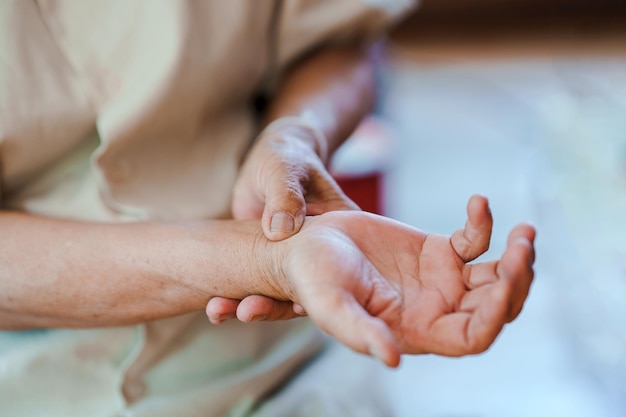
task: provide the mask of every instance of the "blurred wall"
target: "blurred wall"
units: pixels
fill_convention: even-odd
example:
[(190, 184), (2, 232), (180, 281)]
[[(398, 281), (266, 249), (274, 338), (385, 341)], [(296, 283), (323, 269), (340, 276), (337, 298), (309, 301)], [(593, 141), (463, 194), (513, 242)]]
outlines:
[(622, 12), (626, 12), (626, 3), (622, 0), (470, 0), (422, 0), (420, 15), (424, 18), (450, 19), (454, 17), (468, 16), (477, 17), (527, 16), (553, 14), (582, 15), (590, 14)]
[(590, 31), (624, 30), (626, 26), (626, 1), (622, 0), (422, 0), (420, 7), (397, 28), (395, 32), (404, 36), (419, 35), (425, 33), (436, 34), (465, 33), (480, 30), (496, 30), (502, 32), (525, 30), (547, 30), (566, 27)]

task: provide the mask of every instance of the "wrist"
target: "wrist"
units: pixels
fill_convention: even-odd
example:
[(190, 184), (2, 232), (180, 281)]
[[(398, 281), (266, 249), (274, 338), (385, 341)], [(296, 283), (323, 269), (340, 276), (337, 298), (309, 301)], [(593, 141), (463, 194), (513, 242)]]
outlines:
[(296, 297), (295, 293), (288, 280), (285, 271), (285, 261), (288, 250), (289, 243), (289, 239), (281, 241), (270, 241), (260, 228), (256, 231), (253, 246), (252, 253), (254, 253), (258, 263), (255, 267), (258, 280), (261, 285), (260, 290), (257, 294), (264, 295), (273, 299), (283, 301), (295, 301)]
[(236, 299), (242, 299), (250, 295), (263, 295), (278, 300), (289, 300), (293, 294), (286, 280), (282, 265), (286, 247), (280, 242), (271, 242), (265, 236), (258, 220), (239, 221), (235, 220), (210, 221), (208, 227), (186, 226), (192, 237), (189, 247), (191, 255), (188, 276), (211, 297), (217, 296)]

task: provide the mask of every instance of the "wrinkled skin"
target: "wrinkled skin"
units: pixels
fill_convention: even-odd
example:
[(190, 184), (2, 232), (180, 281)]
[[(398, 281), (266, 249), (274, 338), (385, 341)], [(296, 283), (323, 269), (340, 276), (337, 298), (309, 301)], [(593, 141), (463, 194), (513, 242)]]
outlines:
[[(486, 198), (474, 195), (468, 204), (468, 220), (465, 226), (450, 237), (425, 233), (403, 224), (383, 217), (356, 211), (331, 212), (307, 219), (299, 234), (274, 245), (280, 245), (280, 281), (284, 292), (293, 301), (303, 307), (318, 327), (356, 351), (376, 356), (389, 366), (398, 366), (401, 354), (432, 353), (449, 356), (481, 353), (491, 345), (504, 325), (518, 315), (528, 294), (533, 277), (534, 247), (535, 230), (528, 224), (517, 225), (510, 233), (506, 250), (499, 260), (484, 263), (468, 264), (488, 249), (492, 226), (492, 219)], [(290, 318), (289, 311), (277, 309), (268, 319)]]
[[(306, 215), (316, 215), (331, 211), (342, 210), (359, 210), (358, 206), (345, 195), (327, 170), (323, 162), (315, 151), (315, 139), (311, 138), (311, 131), (294, 126), (264, 132), (258, 139), (244, 162), (234, 189), (232, 208), (234, 218), (238, 220), (261, 219), (264, 234), (269, 240), (277, 241), (289, 238), (299, 232)], [(259, 295), (253, 295), (240, 300), (217, 297), (210, 300), (207, 306), (207, 314), (212, 323), (217, 324), (227, 319), (236, 317), (245, 322), (260, 320), (287, 319), (307, 314), (301, 305), (275, 300)], [(272, 216), (277, 213), (283, 213), (293, 220), (292, 230), (276, 230), (288, 224), (278, 221), (272, 229)]]

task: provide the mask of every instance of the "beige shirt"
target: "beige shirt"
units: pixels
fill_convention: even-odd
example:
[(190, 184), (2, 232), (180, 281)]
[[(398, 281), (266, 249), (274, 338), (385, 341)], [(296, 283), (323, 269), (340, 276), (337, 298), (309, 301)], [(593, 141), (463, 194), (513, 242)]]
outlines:
[[(224, 0), (220, 1), (144, 0), (39, 0), (7, 0), (0, 2), (0, 200), (3, 207), (51, 216), (100, 221), (134, 221), (144, 219), (228, 218), (232, 187), (243, 155), (256, 133), (252, 96), (271, 86), (289, 64), (310, 49), (323, 44), (373, 36), (410, 6), (411, 0), (321, 0)], [(255, 404), (323, 346), (319, 335), (306, 320), (248, 325), (232, 323), (213, 328), (202, 314), (193, 314), (136, 326), (87, 330), (46, 330), (18, 333), (0, 331), (0, 414), (15, 416), (173, 416), (250, 415)]]

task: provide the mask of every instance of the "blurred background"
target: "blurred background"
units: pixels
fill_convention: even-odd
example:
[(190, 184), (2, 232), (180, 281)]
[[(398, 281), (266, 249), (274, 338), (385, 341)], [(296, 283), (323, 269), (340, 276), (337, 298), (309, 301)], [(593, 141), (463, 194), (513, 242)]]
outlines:
[(372, 136), (372, 130), (386, 130), (384, 152), (370, 152), (383, 172), (383, 196), (380, 205), (385, 214), (430, 232), (451, 233), (465, 222), (464, 204), (473, 192), (489, 196), (495, 220), (492, 248), (485, 258), (495, 258), (503, 251), (508, 231), (519, 221), (531, 221), (538, 229), (536, 279), (522, 316), (507, 327), (490, 351), (477, 357), (454, 359), (425, 356), (404, 358), (400, 369), (385, 374), (399, 416), (452, 417), (626, 417), (626, 1), (525, 0), (425, 0), (419, 10), (392, 33), (383, 80), (384, 92), (374, 127), (362, 129), (361, 136)]

